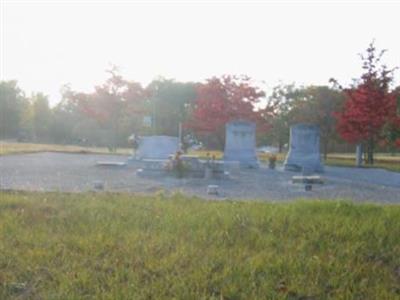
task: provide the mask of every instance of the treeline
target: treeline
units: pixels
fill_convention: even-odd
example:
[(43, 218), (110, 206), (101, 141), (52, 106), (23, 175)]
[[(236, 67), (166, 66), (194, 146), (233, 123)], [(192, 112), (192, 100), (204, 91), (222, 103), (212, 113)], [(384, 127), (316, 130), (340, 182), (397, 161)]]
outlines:
[(268, 94), (259, 87), (248, 76), (231, 76), (213, 77), (201, 83), (195, 82), (179, 82), (171, 79), (157, 78), (144, 87), (140, 83), (123, 78), (115, 67), (108, 71), (110, 77), (91, 93), (76, 92), (69, 86), (64, 86), (61, 91), (61, 100), (55, 107), (50, 108), (47, 96), (39, 92), (27, 97), (15, 81), (0, 81), (0, 139), (14, 138), (24, 141), (118, 147), (128, 145), (128, 138), (131, 134), (142, 135), (177, 135), (181, 125), (184, 135), (196, 139), (211, 148), (222, 148), (224, 144), (224, 124), (231, 120), (244, 119), (256, 122), (258, 130), (257, 141), (259, 145), (273, 145), (282, 150), (289, 141), (289, 127), (297, 123), (317, 124), (321, 129), (321, 148), (325, 154), (330, 151), (353, 151), (355, 144), (362, 144), (373, 160), (372, 154), (375, 150), (395, 152), (400, 146), (400, 87), (393, 87), (393, 71), (379, 64), (382, 53), (378, 56), (372, 43), (363, 57), (363, 67), (365, 71), (350, 87), (343, 87), (333, 79), (329, 86), (296, 86), (292, 84), (282, 84), (275, 87)]
[(38, 92), (28, 97), (18, 86), (17, 81), (0, 81), (0, 107), (1, 111), (0, 126), (0, 139), (16, 139), (20, 141), (47, 143), (74, 144), (82, 144), (94, 146), (128, 146), (128, 136), (134, 133), (142, 135), (150, 134), (169, 135), (177, 135), (178, 123), (185, 121), (188, 106), (195, 101), (195, 83), (184, 83), (162, 78), (158, 78), (145, 87), (136, 82), (125, 80), (114, 71), (109, 71), (110, 77), (104, 84), (95, 87), (95, 93), (85, 93), (74, 91), (68, 85), (61, 88), (61, 99), (57, 105), (50, 108), (48, 96)]

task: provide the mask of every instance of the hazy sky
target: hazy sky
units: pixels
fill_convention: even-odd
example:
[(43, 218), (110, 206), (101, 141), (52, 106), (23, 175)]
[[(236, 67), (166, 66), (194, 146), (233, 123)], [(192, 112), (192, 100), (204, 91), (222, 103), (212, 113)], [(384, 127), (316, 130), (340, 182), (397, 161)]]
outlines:
[[(1, 6), (1, 80), (18, 79), (21, 88), (28, 92), (41, 91), (49, 95), (53, 104), (60, 100), (59, 89), (64, 84), (69, 82), (74, 90), (90, 91), (107, 77), (105, 71), (112, 63), (119, 66), (123, 75), (127, 78), (146, 84), (158, 75), (183, 81), (199, 81), (214, 75), (229, 74), (246, 74), (258, 80), (264, 80), (269, 88), (280, 81), (301, 84), (327, 84), (329, 78), (334, 77), (344, 84), (361, 73), (360, 60), (356, 53), (364, 51), (371, 39), (376, 39), (376, 46), (389, 49), (384, 61), (390, 66), (400, 66), (400, 1), (194, 1), (20, 1), (0, 0)], [(399, 70), (396, 75), (396, 82), (400, 77)]]

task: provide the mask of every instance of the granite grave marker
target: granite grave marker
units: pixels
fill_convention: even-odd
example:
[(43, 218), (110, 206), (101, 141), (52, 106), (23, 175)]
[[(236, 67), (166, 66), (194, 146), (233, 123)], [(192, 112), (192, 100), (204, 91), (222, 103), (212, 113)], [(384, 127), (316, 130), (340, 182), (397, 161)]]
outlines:
[(300, 124), (290, 127), (290, 147), (284, 165), (285, 170), (294, 171), (301, 171), (309, 173), (318, 172), (323, 172), (323, 165), (321, 164), (320, 149), (320, 134), (318, 126), (305, 124)]
[(179, 141), (178, 137), (168, 136), (145, 136), (140, 138), (139, 145), (137, 150), (136, 155), (138, 159), (168, 159), (170, 155), (175, 154), (179, 149)]
[(246, 121), (233, 121), (226, 124), (226, 133), (224, 155), (224, 161), (230, 162), (231, 161), (236, 161), (240, 162), (241, 167), (253, 168), (257, 168), (259, 164), (256, 154), (256, 126), (254, 123)]

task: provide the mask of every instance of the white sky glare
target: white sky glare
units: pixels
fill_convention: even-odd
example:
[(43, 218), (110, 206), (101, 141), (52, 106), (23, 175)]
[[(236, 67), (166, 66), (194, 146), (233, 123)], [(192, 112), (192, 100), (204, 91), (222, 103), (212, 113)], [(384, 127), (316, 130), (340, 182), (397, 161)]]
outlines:
[[(342, 83), (348, 83), (361, 73), (361, 63), (357, 53), (363, 52), (374, 38), (379, 49), (388, 49), (384, 61), (389, 67), (400, 66), (400, 1), (202, 1), (141, 1), (18, 1), (0, 0), (1, 6), (1, 46), (0, 72), (1, 80), (17, 79), (20, 87), (27, 92), (40, 91), (48, 95), (53, 105), (60, 100), (60, 87), (69, 82), (74, 90), (91, 91), (94, 85), (101, 84), (108, 75), (104, 72), (112, 63), (119, 66), (124, 77), (146, 84), (156, 77), (161, 76), (182, 81), (200, 81), (215, 75), (228, 74), (246, 74), (257, 80), (263, 80), (271, 87), (280, 81), (301, 84), (328, 84), (329, 78), (334, 77)], [(396, 74), (397, 83), (400, 75), (399, 70)]]

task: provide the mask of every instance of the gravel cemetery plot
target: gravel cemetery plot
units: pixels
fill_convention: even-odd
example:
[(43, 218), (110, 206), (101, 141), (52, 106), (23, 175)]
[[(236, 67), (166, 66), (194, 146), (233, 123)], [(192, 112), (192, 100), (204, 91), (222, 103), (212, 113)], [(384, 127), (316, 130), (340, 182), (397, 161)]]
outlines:
[[(285, 171), (279, 166), (273, 171), (262, 165), (260, 169), (254, 170), (241, 170), (239, 174), (233, 174), (230, 179), (210, 180), (195, 178), (178, 179), (171, 176), (159, 176), (151, 178), (137, 176), (136, 171), (141, 165), (134, 161), (124, 166), (96, 166), (96, 161), (108, 161), (123, 162), (127, 161), (128, 156), (54, 153), (45, 152), (32, 154), (8, 155), (0, 157), (0, 190), (52, 191), (75, 192), (94, 191), (96, 185), (104, 186), (104, 191), (142, 193), (153, 193), (159, 191), (167, 193), (180, 192), (205, 198), (222, 199), (261, 199), (273, 201), (289, 200), (298, 198), (347, 199), (357, 201), (375, 201), (389, 203), (400, 203), (400, 174), (380, 169), (365, 169), (334, 167), (325, 167), (325, 173), (321, 176), (326, 180), (324, 185), (314, 185), (312, 191), (304, 191), (304, 185), (298, 184), (292, 184), (292, 176), (299, 174)], [(219, 195), (215, 196), (207, 195), (207, 185), (219, 185)]]

